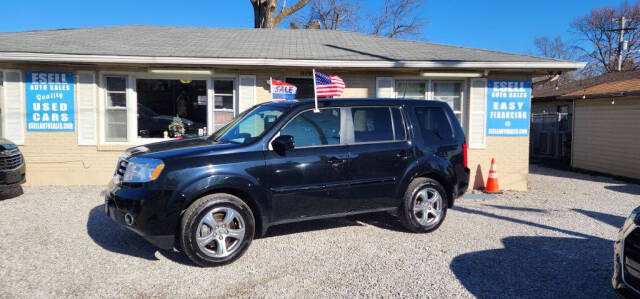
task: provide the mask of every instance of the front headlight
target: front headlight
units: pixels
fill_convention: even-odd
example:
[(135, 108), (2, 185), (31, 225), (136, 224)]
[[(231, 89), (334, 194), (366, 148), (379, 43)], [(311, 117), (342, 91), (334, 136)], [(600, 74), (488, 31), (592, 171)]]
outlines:
[(127, 167), (123, 177), (123, 182), (128, 183), (140, 183), (152, 181), (158, 178), (164, 167), (164, 163), (160, 160), (149, 158), (142, 158), (134, 157), (128, 161)]

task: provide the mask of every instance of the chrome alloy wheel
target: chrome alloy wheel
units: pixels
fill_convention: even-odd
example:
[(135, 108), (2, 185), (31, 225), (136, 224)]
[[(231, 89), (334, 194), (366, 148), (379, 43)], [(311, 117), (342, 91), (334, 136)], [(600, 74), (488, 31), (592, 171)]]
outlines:
[(424, 188), (415, 194), (413, 202), (414, 202), (413, 213), (416, 218), (421, 225), (427, 227), (437, 224), (441, 219), (443, 210), (442, 197), (436, 189), (432, 188)]
[(226, 257), (232, 254), (240, 248), (245, 236), (245, 222), (241, 214), (233, 208), (227, 207), (219, 207), (208, 211), (204, 217), (200, 220), (196, 234), (196, 241), (200, 249), (209, 256), (216, 258), (221, 258)]

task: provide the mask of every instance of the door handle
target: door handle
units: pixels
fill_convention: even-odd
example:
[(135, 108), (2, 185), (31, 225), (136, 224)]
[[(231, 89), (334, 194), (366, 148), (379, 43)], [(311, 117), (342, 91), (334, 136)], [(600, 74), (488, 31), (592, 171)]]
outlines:
[(396, 155), (396, 157), (402, 160), (405, 160), (409, 158), (409, 153), (407, 151), (403, 150), (399, 152)]
[(339, 166), (345, 163), (347, 161), (344, 159), (340, 159), (336, 157), (332, 157), (327, 160), (327, 163), (331, 164), (333, 166)]

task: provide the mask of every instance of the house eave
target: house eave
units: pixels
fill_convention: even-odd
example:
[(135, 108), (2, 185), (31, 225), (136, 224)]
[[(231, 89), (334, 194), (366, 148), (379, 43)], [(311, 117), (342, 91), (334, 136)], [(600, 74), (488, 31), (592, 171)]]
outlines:
[(214, 66), (269, 66), (302, 67), (351, 68), (404, 68), (427, 69), (492, 69), (545, 70), (573, 70), (583, 68), (586, 63), (578, 62), (551, 61), (547, 62), (501, 62), (467, 61), (397, 61), (337, 60), (289, 59), (255, 58), (217, 58), (195, 57), (169, 57), (135, 56), (98, 55), (76, 54), (37, 53), (25, 52), (0, 52), (0, 61), (11, 62), (42, 62), (128, 64), (190, 65), (195, 66), (209, 65)]

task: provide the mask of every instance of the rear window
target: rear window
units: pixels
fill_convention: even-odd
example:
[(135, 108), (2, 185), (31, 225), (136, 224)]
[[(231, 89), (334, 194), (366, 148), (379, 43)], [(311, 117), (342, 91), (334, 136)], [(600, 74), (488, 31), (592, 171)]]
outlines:
[(354, 138), (355, 142), (368, 142), (391, 141), (393, 140), (393, 130), (392, 126), (391, 113), (389, 107), (368, 107), (364, 108), (351, 108), (352, 113), (354, 132)]
[(449, 120), (442, 108), (432, 107), (416, 107), (415, 110), (416, 116), (425, 144), (426, 145), (439, 143), (444, 140), (450, 140), (454, 138), (453, 131)]
[(395, 140), (405, 140), (406, 138), (406, 129), (404, 120), (401, 112), (399, 108), (391, 108), (393, 117), (394, 128), (395, 134)]

